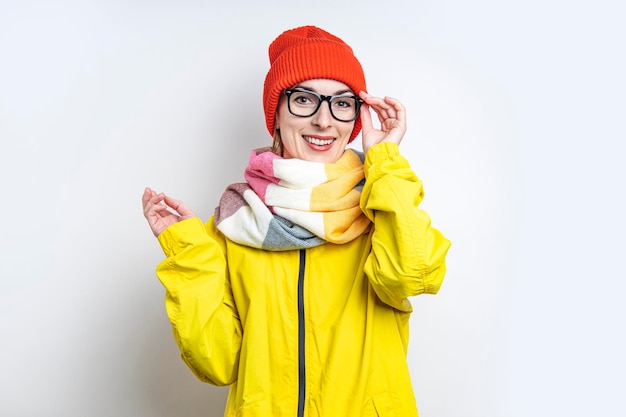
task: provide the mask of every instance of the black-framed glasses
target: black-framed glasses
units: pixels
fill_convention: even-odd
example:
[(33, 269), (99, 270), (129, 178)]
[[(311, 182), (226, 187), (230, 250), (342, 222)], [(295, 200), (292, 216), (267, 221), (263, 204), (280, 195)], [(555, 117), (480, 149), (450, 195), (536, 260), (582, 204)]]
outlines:
[(354, 121), (358, 116), (363, 100), (356, 96), (352, 95), (336, 95), (328, 96), (304, 89), (295, 88), (285, 90), (284, 93), (287, 98), (289, 112), (293, 115), (299, 117), (309, 117), (315, 114), (319, 109), (323, 101), (328, 102), (330, 112), (333, 118), (339, 121), (346, 122)]

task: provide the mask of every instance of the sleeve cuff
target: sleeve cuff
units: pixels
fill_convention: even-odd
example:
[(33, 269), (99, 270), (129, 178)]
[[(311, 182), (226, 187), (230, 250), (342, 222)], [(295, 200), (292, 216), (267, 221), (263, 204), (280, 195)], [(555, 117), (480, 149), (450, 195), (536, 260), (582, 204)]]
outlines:
[(366, 170), (372, 165), (389, 159), (400, 155), (399, 148), (397, 144), (389, 142), (383, 142), (372, 146), (366, 154), (365, 159), (364, 166)]
[(202, 241), (206, 234), (204, 226), (200, 218), (195, 217), (189, 219), (183, 220), (172, 225), (166, 228), (157, 238), (165, 255), (168, 257), (173, 256), (179, 253), (185, 248), (198, 242)]

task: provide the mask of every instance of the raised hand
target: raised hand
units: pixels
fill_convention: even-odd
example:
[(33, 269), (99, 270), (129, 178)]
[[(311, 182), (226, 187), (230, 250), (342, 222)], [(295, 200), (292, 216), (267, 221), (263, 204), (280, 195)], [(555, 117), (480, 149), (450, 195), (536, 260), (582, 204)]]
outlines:
[(181, 201), (172, 198), (162, 193), (157, 193), (150, 188), (146, 188), (142, 196), (143, 210), (144, 216), (147, 220), (154, 235), (157, 236), (169, 226), (177, 222), (190, 218), (197, 217), (195, 213)]
[[(396, 99), (389, 97), (380, 98), (361, 91), (359, 95), (366, 103), (360, 113), (362, 128), (363, 151), (366, 153), (369, 148), (377, 143), (386, 142), (392, 142), (399, 145), (406, 131), (406, 112), (404, 106)], [(369, 109), (373, 110), (377, 115), (381, 125), (380, 129), (374, 129), (372, 122), (372, 117)]]

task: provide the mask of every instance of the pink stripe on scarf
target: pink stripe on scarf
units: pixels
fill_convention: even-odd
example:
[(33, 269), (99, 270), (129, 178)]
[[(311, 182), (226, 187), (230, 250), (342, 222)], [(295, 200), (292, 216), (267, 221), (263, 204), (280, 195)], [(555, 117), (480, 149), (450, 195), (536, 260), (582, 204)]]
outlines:
[(248, 165), (245, 171), (244, 176), (246, 180), (251, 187), (264, 203), (266, 200), (266, 192), (267, 188), (271, 183), (278, 184), (281, 179), (274, 177), (274, 172), (273, 161), (276, 159), (283, 159), (269, 150), (269, 148), (264, 148), (259, 150), (255, 150), (251, 152)]

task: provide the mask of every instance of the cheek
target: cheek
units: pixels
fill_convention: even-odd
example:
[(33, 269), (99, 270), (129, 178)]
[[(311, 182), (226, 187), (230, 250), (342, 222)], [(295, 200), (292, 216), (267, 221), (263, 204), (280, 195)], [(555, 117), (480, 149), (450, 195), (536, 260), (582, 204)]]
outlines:
[(341, 131), (348, 141), (354, 129), (354, 123), (351, 123), (350, 125), (345, 128), (345, 130)]

